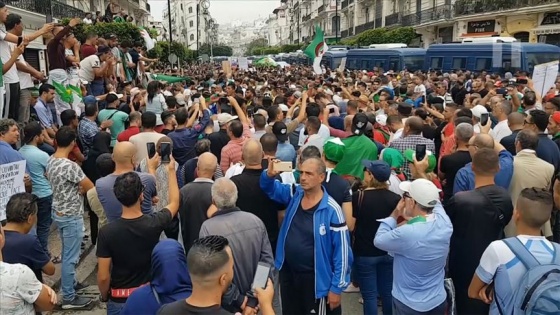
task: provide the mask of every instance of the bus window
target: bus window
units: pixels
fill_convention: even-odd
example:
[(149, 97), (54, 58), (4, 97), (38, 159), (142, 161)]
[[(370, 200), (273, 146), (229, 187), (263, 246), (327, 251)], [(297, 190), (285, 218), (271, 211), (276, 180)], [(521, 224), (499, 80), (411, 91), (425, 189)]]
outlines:
[(492, 58), (477, 58), (476, 61), (475, 70), (479, 71), (482, 70), (490, 70), (492, 67)]
[(369, 69), (369, 61), (367, 60), (362, 60), (361, 63), (361, 69), (358, 70), (365, 70)]
[(357, 60), (355, 59), (348, 59), (347, 61), (347, 65), (348, 69), (355, 70), (357, 69)]
[(374, 62), (374, 67), (381, 68), (385, 69), (385, 60), (380, 59), (376, 59)]
[(400, 63), (400, 58), (398, 57), (390, 57), (389, 60), (389, 66), (387, 70), (392, 70), (397, 72), (401, 70), (402, 70), (399, 65)]
[(532, 72), (534, 67), (534, 66), (539, 64), (546, 63), (553, 61), (557, 61), (559, 59), (559, 55), (555, 53), (541, 53), (535, 52), (537, 53), (526, 53), (527, 57), (528, 69), (524, 69)]
[(337, 69), (340, 65), (342, 60), (342, 58), (333, 58), (333, 68), (331, 70)]
[(443, 57), (433, 57), (431, 58), (430, 67), (432, 69), (442, 69), (443, 67)]
[[(420, 56), (407, 56), (403, 57), (404, 64), (403, 67), (410, 71), (416, 71), (422, 69), (424, 65), (424, 56), (418, 55)], [(398, 71), (402, 70), (404, 69), (398, 69)]]
[(457, 69), (457, 70), (466, 68), (466, 58), (462, 57), (452, 58), (452, 68), (453, 70)]

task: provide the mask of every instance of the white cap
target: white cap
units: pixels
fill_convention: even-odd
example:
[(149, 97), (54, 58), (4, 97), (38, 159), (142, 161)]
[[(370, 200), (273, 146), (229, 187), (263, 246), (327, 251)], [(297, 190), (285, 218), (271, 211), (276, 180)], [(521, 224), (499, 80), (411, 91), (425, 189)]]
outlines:
[(217, 120), (220, 126), (221, 126), (230, 122), (238, 118), (238, 116), (232, 116), (231, 114), (227, 113), (221, 113), (217, 115)]
[(434, 207), (440, 200), (439, 194), (441, 190), (438, 189), (433, 182), (425, 179), (417, 179), (413, 181), (404, 181), (399, 184), (399, 188), (403, 191), (408, 193), (412, 199), (422, 206), (427, 207)]
[(476, 117), (480, 119), (482, 114), (487, 114), (488, 112), (486, 108), (482, 105), (475, 105), (471, 110), (472, 113), (474, 117)]
[(185, 106), (186, 105), (185, 96), (184, 94), (180, 93), (176, 95), (175, 94), (175, 98), (178, 104), (182, 106)]
[(378, 123), (382, 126), (386, 126), (387, 117), (388, 116), (384, 114), (380, 114), (375, 117), (377, 123)]
[(289, 107), (287, 105), (283, 104), (280, 104), (278, 105), (282, 112), (285, 112), (289, 111)]
[(123, 98), (124, 95), (122, 94), (118, 94), (114, 92), (110, 92), (109, 94), (113, 94), (117, 96), (119, 100), (120, 99)]

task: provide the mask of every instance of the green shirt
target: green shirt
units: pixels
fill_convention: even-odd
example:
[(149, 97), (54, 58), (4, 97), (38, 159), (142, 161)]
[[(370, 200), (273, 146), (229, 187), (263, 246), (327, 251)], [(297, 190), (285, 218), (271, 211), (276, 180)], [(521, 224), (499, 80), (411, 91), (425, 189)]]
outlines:
[(363, 179), (364, 175), (362, 163), (362, 160), (378, 160), (378, 150), (375, 143), (365, 135), (361, 135), (359, 136), (351, 136), (341, 140), (345, 145), (344, 155), (335, 168), (336, 172), (342, 176), (347, 175), (351, 175)]
[(110, 128), (111, 138), (111, 147), (114, 147), (117, 141), (117, 137), (119, 133), (123, 132), (125, 129), (125, 122), (127, 122), (129, 117), (126, 113), (113, 108), (104, 109), (99, 112), (98, 117), (99, 122), (101, 123), (104, 121), (109, 120), (109, 116), (113, 123)]

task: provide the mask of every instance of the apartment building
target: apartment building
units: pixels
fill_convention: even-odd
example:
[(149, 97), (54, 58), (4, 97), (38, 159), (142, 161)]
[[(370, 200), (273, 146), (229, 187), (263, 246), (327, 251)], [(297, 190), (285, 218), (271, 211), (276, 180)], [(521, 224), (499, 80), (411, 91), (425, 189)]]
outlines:
[(417, 33), (421, 35), (421, 44), (425, 47), (433, 43), (441, 43), (457, 41), (467, 37), (488, 36), (515, 36), (519, 41), (548, 43), (560, 45), (560, 0), (554, 0), (415, 0), (283, 0), (287, 8), (290, 33), (290, 43), (309, 42), (315, 25), (320, 25), (325, 31), (327, 42), (337, 38), (336, 29), (340, 31), (339, 38), (346, 38), (354, 36), (368, 29), (383, 27), (414, 27)]
[[(188, 49), (197, 50), (197, 44), (200, 46), (206, 43), (209, 38), (207, 29), (210, 25), (211, 16), (209, 12), (205, 11), (199, 6), (197, 0), (170, 0), (171, 12), (171, 28), (173, 40), (178, 41), (185, 45)], [(169, 40), (169, 13), (167, 9), (163, 13), (163, 26), (165, 30), (165, 39)]]

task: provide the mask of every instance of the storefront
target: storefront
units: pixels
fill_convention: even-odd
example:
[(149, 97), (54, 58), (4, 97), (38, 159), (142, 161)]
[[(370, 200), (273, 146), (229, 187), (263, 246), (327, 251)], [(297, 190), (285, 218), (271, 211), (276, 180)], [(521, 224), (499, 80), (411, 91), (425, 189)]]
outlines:
[(462, 22), (462, 28), (460, 28), (460, 33), (461, 31), (460, 38), (477, 37), (486, 37), (497, 36), (500, 32), (499, 28), (499, 24), (497, 24), (495, 18), (490, 20), (486, 20), (470, 21)]
[(560, 12), (548, 12), (540, 14), (541, 18), (539, 26), (533, 30), (538, 37), (538, 43), (545, 43), (560, 46)]

